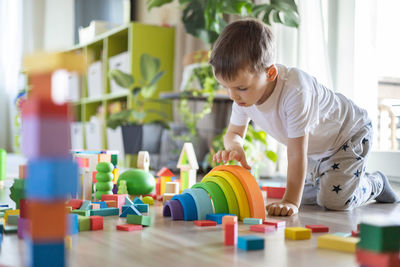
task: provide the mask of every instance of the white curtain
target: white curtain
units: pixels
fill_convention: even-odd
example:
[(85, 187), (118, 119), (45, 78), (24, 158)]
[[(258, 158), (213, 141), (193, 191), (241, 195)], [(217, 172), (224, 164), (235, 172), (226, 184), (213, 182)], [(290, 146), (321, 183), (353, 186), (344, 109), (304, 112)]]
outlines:
[(12, 121), (12, 113), (13, 99), (18, 91), (19, 83), (19, 75), (22, 53), (22, 0), (0, 0), (0, 148), (4, 148), (10, 152), (12, 149)]

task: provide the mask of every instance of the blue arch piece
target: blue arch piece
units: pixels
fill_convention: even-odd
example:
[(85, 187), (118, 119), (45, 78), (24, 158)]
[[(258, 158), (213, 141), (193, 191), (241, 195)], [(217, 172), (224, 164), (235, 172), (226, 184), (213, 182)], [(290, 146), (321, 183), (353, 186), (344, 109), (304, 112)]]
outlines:
[(181, 204), (183, 209), (184, 215), (184, 220), (186, 221), (190, 221), (197, 220), (197, 208), (195, 202), (193, 198), (190, 194), (185, 193), (185, 194), (176, 195), (170, 200), (178, 200)]
[(204, 220), (206, 219), (206, 215), (214, 213), (212, 205), (211, 200), (207, 192), (202, 188), (190, 188), (192, 189), (187, 189), (183, 190), (182, 194), (188, 193), (189, 194), (193, 197), (197, 210), (197, 214), (198, 220)]

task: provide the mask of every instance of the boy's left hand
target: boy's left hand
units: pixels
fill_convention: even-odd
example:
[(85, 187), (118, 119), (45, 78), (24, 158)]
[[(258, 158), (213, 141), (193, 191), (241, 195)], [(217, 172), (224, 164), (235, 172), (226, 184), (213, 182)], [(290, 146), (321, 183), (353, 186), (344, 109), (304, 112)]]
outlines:
[(277, 216), (290, 216), (298, 213), (298, 207), (295, 205), (289, 202), (285, 201), (282, 200), (282, 201), (272, 203), (266, 206), (266, 209), (268, 213), (268, 215)]

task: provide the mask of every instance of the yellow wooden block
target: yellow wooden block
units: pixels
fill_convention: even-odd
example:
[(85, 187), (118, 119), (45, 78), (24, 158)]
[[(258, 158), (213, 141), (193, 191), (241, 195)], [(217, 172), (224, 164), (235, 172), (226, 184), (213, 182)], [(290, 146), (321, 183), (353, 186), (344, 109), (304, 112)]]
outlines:
[(357, 245), (360, 239), (355, 237), (346, 237), (338, 236), (330, 234), (326, 234), (326, 235), (319, 236), (317, 239), (317, 247), (322, 248), (341, 251), (353, 253), (355, 253)]
[(307, 228), (301, 227), (289, 227), (285, 228), (285, 237), (294, 240), (301, 240), (310, 239), (311, 237), (311, 230)]
[(86, 66), (83, 55), (77, 54), (71, 52), (67, 53), (50, 53), (40, 52), (25, 57), (23, 63), (23, 70), (29, 74), (33, 74), (50, 73), (56, 70), (60, 69), (64, 69), (68, 71), (75, 71), (83, 74), (86, 70)]
[(20, 210), (18, 209), (14, 210), (6, 210), (4, 214), (4, 221), (7, 225), (8, 219), (8, 215), (20, 215)]
[(72, 245), (72, 237), (70, 236), (65, 236), (65, 248), (67, 249), (71, 249)]
[(118, 168), (114, 168), (112, 172), (113, 176), (113, 183), (117, 183), (119, 176), (119, 170)]
[(66, 206), (65, 209), (66, 207), (66, 212), (69, 213), (73, 212), (72, 211), (72, 207), (70, 206)]

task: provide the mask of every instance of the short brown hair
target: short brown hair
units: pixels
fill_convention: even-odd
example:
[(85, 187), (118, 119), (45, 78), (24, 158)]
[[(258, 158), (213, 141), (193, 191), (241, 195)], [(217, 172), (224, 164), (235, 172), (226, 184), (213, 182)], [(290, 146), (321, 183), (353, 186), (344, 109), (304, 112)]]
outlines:
[(214, 68), (215, 75), (221, 76), (223, 79), (230, 80), (234, 79), (239, 71), (247, 67), (252, 72), (262, 72), (273, 63), (274, 51), (274, 44), (272, 32), (270, 30), (264, 23), (255, 19), (242, 19), (229, 24), (225, 28), (215, 43), (211, 55), (209, 62)]

